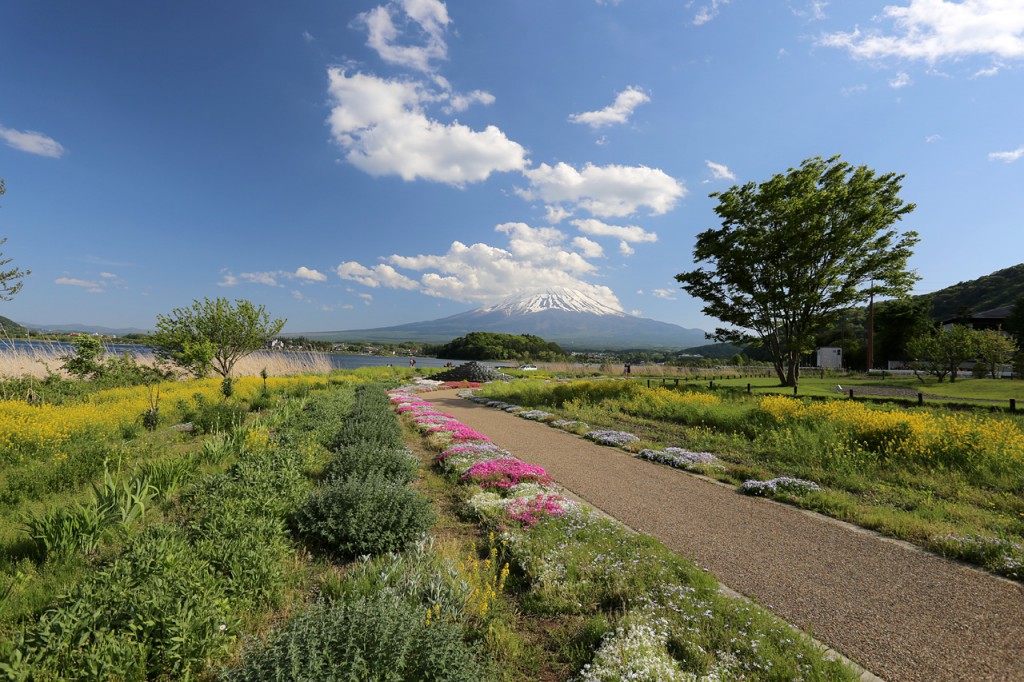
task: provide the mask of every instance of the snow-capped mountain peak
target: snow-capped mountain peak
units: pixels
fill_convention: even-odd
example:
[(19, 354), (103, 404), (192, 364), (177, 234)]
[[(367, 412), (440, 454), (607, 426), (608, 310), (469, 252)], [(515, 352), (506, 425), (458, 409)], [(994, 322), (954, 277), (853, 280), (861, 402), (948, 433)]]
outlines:
[(553, 287), (538, 291), (518, 294), (507, 299), (496, 305), (478, 310), (482, 313), (502, 312), (508, 315), (520, 315), (538, 313), (551, 310), (599, 315), (626, 316), (621, 309), (608, 304), (580, 291), (563, 287)]

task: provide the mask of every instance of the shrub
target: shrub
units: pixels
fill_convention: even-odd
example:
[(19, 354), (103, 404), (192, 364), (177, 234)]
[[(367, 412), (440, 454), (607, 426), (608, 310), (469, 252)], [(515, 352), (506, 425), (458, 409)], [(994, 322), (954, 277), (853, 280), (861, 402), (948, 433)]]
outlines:
[(437, 681), (443, 680), (475, 682), (486, 677), (476, 658), (476, 649), (465, 642), (457, 625), (441, 621), (426, 622), (423, 609), (414, 602), (386, 595), (351, 600), (332, 605), (318, 604), (295, 618), (286, 627), (272, 635), (265, 649), (250, 652), (240, 668), (226, 672), (224, 678), (230, 682), (277, 680), (300, 681), (340, 680)]
[(342, 448), (325, 467), (325, 475), (329, 478), (343, 479), (350, 477), (364, 478), (372, 472), (378, 472), (387, 479), (401, 484), (410, 483), (418, 477), (419, 469), (419, 460), (406, 449), (390, 449), (376, 448), (365, 445), (355, 445)]
[(349, 556), (404, 550), (407, 545), (427, 532), (433, 523), (433, 514), (429, 500), (418, 492), (376, 473), (365, 477), (353, 477), (328, 483), (312, 495), (297, 515), (296, 524), (300, 533), (310, 541), (340, 555)]

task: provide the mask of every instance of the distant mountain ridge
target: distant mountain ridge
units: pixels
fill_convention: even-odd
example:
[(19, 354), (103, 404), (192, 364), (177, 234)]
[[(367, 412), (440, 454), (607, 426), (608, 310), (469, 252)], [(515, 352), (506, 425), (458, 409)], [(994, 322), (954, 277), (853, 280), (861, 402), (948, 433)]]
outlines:
[(571, 350), (680, 349), (705, 342), (705, 331), (630, 315), (580, 291), (564, 288), (551, 288), (510, 297), (496, 305), (482, 307), (440, 319), (372, 329), (302, 334), (311, 339), (390, 342), (413, 341), (424, 343), (445, 343), (474, 331), (535, 335)]

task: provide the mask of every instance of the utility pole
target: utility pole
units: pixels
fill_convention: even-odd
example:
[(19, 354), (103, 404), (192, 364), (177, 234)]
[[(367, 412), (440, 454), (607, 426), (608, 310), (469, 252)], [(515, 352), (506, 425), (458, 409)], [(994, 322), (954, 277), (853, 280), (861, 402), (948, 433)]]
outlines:
[(867, 349), (867, 371), (869, 372), (873, 369), (874, 361), (874, 315), (873, 292), (873, 278), (871, 284), (871, 290), (869, 302), (868, 332)]

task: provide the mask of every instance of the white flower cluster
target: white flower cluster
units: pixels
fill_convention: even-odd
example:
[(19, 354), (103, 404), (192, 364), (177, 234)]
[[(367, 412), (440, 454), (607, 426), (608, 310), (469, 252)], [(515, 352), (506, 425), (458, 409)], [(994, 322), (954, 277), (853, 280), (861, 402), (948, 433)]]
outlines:
[(799, 496), (820, 490), (820, 486), (813, 482), (802, 479), (786, 477), (779, 477), (767, 481), (747, 480), (741, 485), (741, 492), (749, 495), (760, 496), (768, 496), (780, 493)]
[(587, 664), (576, 678), (576, 682), (615, 682), (631, 680), (657, 682), (716, 682), (734, 679), (734, 659), (724, 655), (709, 673), (701, 676), (684, 671), (667, 651), (668, 623), (663, 619), (638, 619), (620, 626), (605, 636), (591, 663)]
[(720, 468), (722, 466), (719, 459), (713, 454), (705, 452), (693, 452), (677, 447), (668, 447), (663, 450), (644, 449), (638, 453), (638, 457), (670, 466), (676, 468), (695, 471), (700, 471), (702, 466), (711, 466)]

